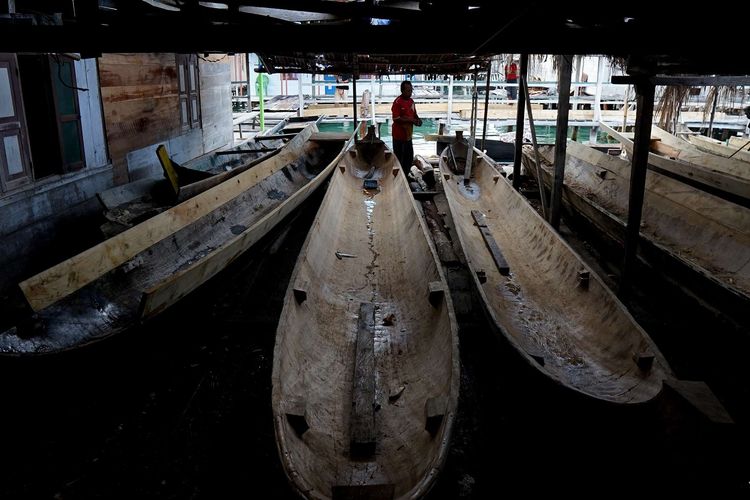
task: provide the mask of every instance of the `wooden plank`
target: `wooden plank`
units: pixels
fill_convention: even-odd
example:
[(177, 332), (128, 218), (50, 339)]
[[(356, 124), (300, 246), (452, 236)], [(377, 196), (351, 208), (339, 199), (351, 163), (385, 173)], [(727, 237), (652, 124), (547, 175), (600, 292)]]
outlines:
[(102, 102), (106, 104), (124, 101), (157, 98), (169, 96), (178, 96), (177, 87), (163, 86), (165, 85), (158, 83), (154, 84), (129, 85), (125, 86), (111, 86), (102, 88)]
[[(317, 176), (306, 185), (284, 201), (277, 209), (263, 217), (258, 223), (210, 254), (205, 258), (161, 281), (145, 292), (142, 299), (142, 317), (148, 317), (158, 313), (182, 298), (202, 283), (226, 267), (226, 265), (257, 241), (301, 203), (326, 179), (344, 154), (345, 146), (335, 159)], [(270, 160), (280, 169), (293, 159), (283, 152)], [(298, 141), (305, 142), (309, 130), (302, 132), (285, 147), (293, 147)], [(240, 175), (237, 179), (252, 176), (259, 169), (267, 173), (266, 166), (259, 166)], [(224, 184), (200, 195), (192, 200), (214, 192)]]
[[(215, 187), (160, 214), (49, 269), (30, 278), (19, 284), (32, 308), (37, 311), (72, 293), (127, 261), (159, 241), (178, 231), (253, 186), (272, 173), (286, 165), (290, 160), (289, 154), (275, 156), (260, 168), (254, 168), (245, 172), (230, 182)], [(174, 274), (171, 279), (179, 279), (182, 274)], [(302, 143), (308, 137), (300, 134)], [(158, 295), (153, 299), (158, 302)]]
[(487, 225), (485, 215), (477, 210), (472, 210), (471, 214), (484, 239), (486, 246), (489, 251), (500, 274), (506, 276), (509, 274), (509, 266), (498, 245), (493, 236), (491, 231)]
[(165, 91), (173, 92), (177, 87), (177, 67), (174, 61), (169, 65), (165, 66), (161, 65), (139, 65), (135, 64), (123, 65), (111, 65), (99, 63), (99, 71), (102, 88), (130, 86), (136, 87), (142, 85), (163, 85)]
[(346, 132), (316, 132), (311, 135), (310, 140), (319, 141), (344, 141), (348, 140), (351, 134)]
[(350, 432), (350, 453), (352, 457), (362, 458), (372, 456), (375, 452), (376, 442), (374, 405), (375, 401), (375, 363), (374, 350), (375, 304), (366, 302), (360, 303), (355, 344), (354, 371), (351, 407)]

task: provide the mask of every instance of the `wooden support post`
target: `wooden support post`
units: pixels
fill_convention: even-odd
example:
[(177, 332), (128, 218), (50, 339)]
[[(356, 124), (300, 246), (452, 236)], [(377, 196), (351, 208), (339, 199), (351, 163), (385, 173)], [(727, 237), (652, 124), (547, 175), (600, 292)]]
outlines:
[(350, 453), (353, 458), (365, 458), (371, 456), (375, 453), (376, 442), (375, 423), (375, 377), (374, 344), (375, 312), (375, 304), (364, 302), (360, 304), (355, 345), (355, 355), (350, 428)]
[(619, 290), (621, 299), (626, 300), (629, 293), (631, 276), (634, 270), (638, 244), (649, 152), (654, 103), (654, 97), (655, 87), (653, 83), (645, 79), (640, 83), (636, 84), (637, 103), (636, 116), (636, 124), (631, 167), (627, 224), (626, 228), (625, 249), (624, 261)]
[(445, 293), (445, 287), (443, 283), (439, 281), (429, 282), (428, 295), (428, 300), (434, 307), (438, 307), (442, 303)]
[(601, 101), (603, 78), (602, 79), (603, 69), (603, 56), (598, 57), (595, 97), (594, 106), (594, 114), (593, 118), (596, 125), (592, 129), (590, 136), (590, 142), (594, 143), (598, 142), (597, 139), (599, 128), (598, 124), (601, 120)]
[(629, 103), (629, 95), (631, 87), (629, 83), (628, 85), (625, 94), (623, 108), (623, 124), (622, 131), (624, 134), (627, 130), (627, 119)]
[[(512, 184), (514, 189), (520, 189), (520, 175), (522, 159), (523, 133), (524, 131), (524, 109), (525, 103), (528, 98), (527, 91), (524, 86), (518, 91), (515, 146)], [(520, 75), (519, 81), (523, 84), (526, 80), (527, 76), (528, 54), (521, 54), (520, 65)]]
[(302, 82), (303, 74), (298, 72), (298, 99), (299, 103), (298, 116), (303, 118), (304, 114), (304, 98), (302, 86)]
[(260, 78), (260, 84), (258, 85), (259, 105), (259, 111), (260, 129), (262, 133), (265, 129), (265, 125), (264, 102), (264, 92), (263, 77), (264, 73), (258, 73), (256, 80)]
[(572, 62), (573, 55), (561, 55), (558, 83), (558, 110), (556, 126), (555, 155), (555, 168), (554, 183), (552, 189), (550, 204), (549, 222), (555, 229), (559, 229), (562, 192), (564, 178), (569, 109)]
[(377, 135), (380, 139), (380, 131), (378, 126), (377, 128), (376, 115), (376, 105), (374, 89), (374, 79), (371, 75), (370, 86), (370, 90), (371, 104), (370, 102), (371, 109), (372, 125), (376, 126)]
[[(719, 93), (717, 88), (714, 95), (710, 117), (708, 132), (708, 137), (713, 138), (712, 131), (713, 133), (713, 125), (715, 117), (715, 113), (717, 105)], [(676, 129), (672, 132), (676, 134)]]

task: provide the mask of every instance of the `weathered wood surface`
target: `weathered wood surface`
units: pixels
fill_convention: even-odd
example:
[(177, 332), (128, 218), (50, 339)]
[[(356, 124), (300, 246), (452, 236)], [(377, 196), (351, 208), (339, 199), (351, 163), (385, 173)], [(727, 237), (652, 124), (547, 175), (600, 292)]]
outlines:
[[(657, 138), (673, 151), (677, 151), (677, 159), (649, 152), (649, 169), (655, 169), (686, 180), (704, 185), (713, 190), (745, 199), (750, 199), (750, 170), (745, 162), (738, 160), (723, 158), (702, 152), (688, 143), (677, 138), (653, 126), (652, 131), (652, 137)], [(600, 127), (614, 138), (620, 141), (630, 156), (633, 151), (633, 141), (626, 135), (601, 122)]]
[(375, 304), (368, 302), (360, 303), (355, 344), (353, 386), (351, 401), (350, 439), (350, 455), (357, 458), (368, 458), (374, 455), (376, 447), (375, 416), (375, 359), (374, 354), (375, 320)]
[(732, 158), (743, 161), (748, 163), (747, 169), (750, 170), (750, 151), (747, 150), (747, 139), (744, 141), (745, 145), (741, 142), (736, 146), (729, 146), (720, 141), (700, 135), (688, 136), (688, 141), (693, 145), (702, 151), (712, 154), (727, 158)]
[(329, 143), (327, 148), (305, 140), (312, 133), (313, 127), (290, 142), (284, 151), (236, 177), (162, 213), (131, 229), (84, 252), (22, 283), (22, 288), (47, 327), (42, 333), (20, 337), (0, 334), (0, 351), (8, 353), (46, 352), (67, 349), (99, 339), (126, 328), (140, 319), (140, 314), (153, 315), (172, 304), (217, 273), (264, 235), (303, 201), (331, 172), (341, 143)]
[[(500, 177), (491, 160), (479, 151), (472, 179), (472, 192), (468, 192), (461, 175), (453, 175), (444, 185), (456, 230), (480, 296), (497, 329), (533, 367), (563, 386), (597, 399), (624, 404), (648, 401), (662, 392), (662, 379), (671, 376), (670, 368), (652, 341), (613, 294), (551, 227), (505, 179)], [(501, 274), (474, 222), (472, 209), (484, 213), (486, 226), (502, 250), (510, 269), (507, 277)], [(656, 354), (652, 369), (642, 372), (633, 360), (633, 354), (647, 350)], [(580, 271), (590, 271), (588, 287), (578, 287)], [(441, 158), (441, 170), (448, 172), (445, 152)]]
[[(647, 172), (642, 222), (640, 231), (642, 241), (702, 280), (707, 280), (743, 300), (750, 300), (750, 209), (684, 184), (679, 181), (655, 172)], [(628, 161), (607, 155), (576, 143), (570, 143), (567, 158), (564, 201), (569, 209), (580, 214), (615, 241), (623, 242), (628, 198), (630, 166)], [(541, 151), (544, 182), (548, 184), (552, 159), (550, 147), (543, 147)], [(524, 162), (528, 167), (534, 164), (529, 152), (524, 150)]]
[[(403, 174), (391, 175), (397, 164), (395, 156), (379, 153), (373, 162), (365, 164), (360, 155), (343, 155), (303, 247), (292, 276), (279, 323), (274, 354), (272, 406), (279, 452), (286, 474), (297, 491), (308, 498), (346, 498), (344, 491), (364, 499), (374, 485), (394, 485), (389, 498), (418, 498), (428, 490), (446, 456), (459, 390), (459, 363), (456, 325), (449, 294), (444, 293), (440, 301), (429, 303), (431, 281), (447, 287), (433, 247)], [(365, 461), (350, 456), (350, 423), (358, 312), (362, 301), (375, 304), (374, 349), (376, 454)], [(301, 439), (294, 431), (283, 412), (285, 401), (299, 399), (302, 394), (306, 398), (309, 428)], [(445, 396), (444, 418), (434, 437), (426, 430), (425, 405), (429, 399)], [(378, 165), (370, 179), (378, 180), (378, 190), (363, 190), (363, 181), (372, 164)], [(307, 300), (299, 304), (292, 290), (305, 287)]]

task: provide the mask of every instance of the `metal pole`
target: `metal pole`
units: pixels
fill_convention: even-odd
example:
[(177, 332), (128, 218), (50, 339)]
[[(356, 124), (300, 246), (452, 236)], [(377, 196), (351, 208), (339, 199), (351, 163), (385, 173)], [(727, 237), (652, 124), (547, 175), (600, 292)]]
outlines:
[[(246, 81), (247, 89), (246, 87), (247, 95), (247, 113), (252, 112), (251, 87), (251, 70), (250, 53), (245, 53), (246, 69)], [(241, 124), (240, 127), (241, 130)]]
[(532, 110), (529, 95), (527, 78), (524, 72), (520, 81), (525, 95), (525, 99), (527, 111), (529, 118), (530, 128), (532, 139), (532, 143), (534, 151), (538, 186), (542, 207), (542, 214), (545, 219), (548, 219), (549, 209), (545, 192), (542, 174), (541, 162), (539, 154), (534, 122)]
[(352, 78), (352, 83), (353, 105), (353, 119), (354, 129), (356, 132), (357, 126), (357, 96), (356, 85), (357, 75), (353, 73)]
[(449, 130), (451, 127), (452, 105), (453, 105), (453, 75), (449, 75), (448, 93), (447, 116), (447, 124)]
[(302, 82), (303, 74), (298, 73), (298, 93), (299, 105), (298, 116), (300, 117), (304, 116), (304, 97), (302, 87)]
[(472, 95), (471, 120), (471, 136), (469, 142), (469, 148), (466, 159), (464, 177), (464, 183), (468, 184), (470, 181), (474, 151), (476, 140), (476, 121), (478, 113), (477, 104), (478, 100), (477, 87), (477, 71), (475, 71), (473, 76), (474, 78)]
[(487, 124), (488, 113), (489, 97), (490, 82), (491, 74), (491, 70), (492, 66), (490, 61), (487, 71), (487, 77), (485, 89), (485, 100), (484, 111), (483, 124), (482, 147), (483, 150), (487, 150), (486, 142)]
[[(376, 126), (376, 108), (374, 88), (374, 78), (371, 78), (370, 84), (371, 98), (371, 104), (370, 102), (371, 110), (372, 124)], [(378, 137), (379, 135), (379, 129), (378, 131)]]
[(624, 102), (623, 111), (624, 109), (623, 118), (623, 127), (622, 129), (623, 133), (627, 131), (627, 119), (629, 103), (628, 104), (629, 98), (630, 88), (631, 88), (630, 84), (628, 84), (625, 95)]
[[(523, 137), (524, 127), (524, 106), (527, 99), (528, 101), (527, 91), (523, 92), (519, 88), (517, 106), (516, 129), (515, 147), (513, 171), (513, 187), (518, 190), (520, 187), (520, 175), (522, 156)], [(521, 54), (519, 73), (519, 81), (525, 82), (527, 77), (528, 54)], [(544, 214), (546, 218), (546, 208)]]
[(572, 55), (562, 55), (559, 73), (558, 102), (556, 129), (555, 152), (555, 170), (554, 183), (551, 195), (550, 206), (549, 222), (555, 229), (559, 228), (562, 191), (563, 186), (566, 156), (566, 147), (569, 111), (571, 75), (572, 69)]
[[(594, 109), (594, 120), (596, 124), (592, 129), (592, 134), (590, 135), (590, 142), (596, 142), (597, 142), (597, 133), (599, 128), (598, 125), (601, 121), (601, 100), (602, 88), (603, 56), (598, 56), (597, 74), (597, 78), (595, 94)], [(593, 136), (593, 141), (591, 139)]]
[(262, 133), (265, 129), (264, 104), (264, 84), (263, 77), (264, 73), (258, 73), (256, 80), (260, 79), (258, 92), (259, 98), (259, 109), (260, 127)]
[(634, 270), (636, 258), (642, 212), (653, 115), (655, 86), (645, 78), (642, 83), (636, 84), (637, 103), (636, 116), (636, 123), (630, 180), (628, 214), (626, 230), (624, 262), (620, 282), (620, 296), (622, 300), (626, 300), (630, 290), (631, 275)]

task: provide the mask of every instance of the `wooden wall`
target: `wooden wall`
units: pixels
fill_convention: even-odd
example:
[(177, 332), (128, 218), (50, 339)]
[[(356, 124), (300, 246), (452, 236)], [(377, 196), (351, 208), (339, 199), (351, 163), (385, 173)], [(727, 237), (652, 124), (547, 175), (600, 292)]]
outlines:
[(99, 62), (99, 68), (101, 91), (110, 156), (114, 169), (115, 183), (128, 182), (128, 175), (126, 157), (128, 152), (181, 134), (178, 105), (178, 94), (177, 71), (174, 54), (103, 54)]
[(201, 112), (201, 128), (182, 132), (180, 124), (177, 73), (175, 54), (147, 54), (103, 54), (99, 61), (100, 82), (110, 156), (113, 164), (116, 185), (141, 176), (158, 174), (160, 170), (154, 152), (157, 144), (164, 144), (175, 161), (184, 162), (208, 151), (233, 143), (229, 57), (217, 55), (199, 61)]

